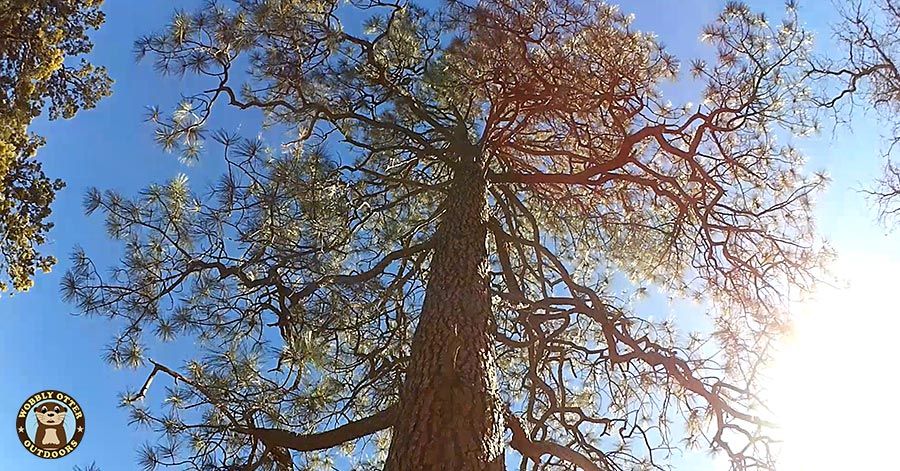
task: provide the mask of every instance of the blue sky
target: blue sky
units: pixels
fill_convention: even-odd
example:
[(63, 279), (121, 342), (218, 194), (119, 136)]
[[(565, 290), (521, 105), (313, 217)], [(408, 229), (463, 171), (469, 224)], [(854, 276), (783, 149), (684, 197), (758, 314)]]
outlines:
[[(103, 267), (113, 264), (122, 247), (106, 238), (101, 217), (84, 217), (80, 201), (88, 188), (114, 189), (131, 196), (151, 181), (160, 182), (185, 172), (197, 189), (216, 178), (219, 160), (212, 154), (193, 167), (186, 167), (154, 145), (152, 128), (143, 122), (147, 106), (159, 104), (164, 110), (178, 101), (180, 91), (196, 89), (178, 78), (158, 76), (148, 62), (136, 63), (131, 44), (138, 36), (162, 27), (176, 7), (189, 8), (186, 1), (160, 0), (149, 2), (106, 0), (107, 23), (93, 36), (96, 46), (91, 61), (107, 66), (115, 82), (113, 96), (103, 101), (97, 109), (79, 114), (73, 121), (39, 122), (33, 129), (49, 139), (41, 154), (47, 174), (68, 181), (53, 207), (55, 227), (47, 249), (61, 260), (51, 274), (39, 276), (31, 292), (0, 298), (0, 470), (64, 471), (94, 461), (105, 471), (137, 469), (135, 448), (152, 436), (128, 426), (126, 412), (115, 407), (118, 392), (139, 387), (148, 371), (114, 370), (102, 360), (102, 351), (112, 334), (107, 320), (75, 317), (73, 307), (61, 302), (59, 282), (68, 265), (67, 255), (79, 245)], [(900, 235), (885, 234), (858, 190), (877, 177), (881, 167), (879, 126), (876, 118), (858, 115), (853, 127), (794, 142), (810, 156), (810, 170), (827, 169), (834, 181), (822, 197), (818, 211), (820, 228), (845, 260), (900, 260)], [(18, 442), (13, 425), (19, 404), (31, 394), (44, 389), (59, 389), (76, 397), (86, 413), (87, 431), (84, 442), (73, 455), (57, 461), (41, 460), (28, 454)], [(701, 26), (711, 20), (725, 2), (698, 0), (644, 0), (627, 4), (624, 9), (635, 13), (637, 28), (655, 32), (684, 63), (711, 51), (697, 40)], [(801, 3), (801, 18), (827, 44), (833, 13), (829, 2), (806, 1)], [(182, 346), (151, 346), (150, 357), (178, 365), (182, 360)], [(231, 129), (241, 126), (251, 130), (253, 116), (239, 113), (217, 123)], [(752, 8), (768, 10), (777, 18), (783, 5), (780, 1), (751, 2)]]

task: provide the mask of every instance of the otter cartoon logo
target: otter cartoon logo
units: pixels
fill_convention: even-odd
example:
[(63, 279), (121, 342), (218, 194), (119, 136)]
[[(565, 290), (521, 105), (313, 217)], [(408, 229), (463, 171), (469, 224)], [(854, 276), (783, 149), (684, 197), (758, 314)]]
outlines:
[(17, 419), (17, 430), (18, 436), (23, 445), (30, 453), (41, 458), (52, 459), (63, 457), (73, 452), (81, 442), (85, 431), (85, 420), (83, 412), (79, 404), (70, 396), (62, 392), (53, 390), (46, 390), (33, 395), (24, 402), (18, 412)]

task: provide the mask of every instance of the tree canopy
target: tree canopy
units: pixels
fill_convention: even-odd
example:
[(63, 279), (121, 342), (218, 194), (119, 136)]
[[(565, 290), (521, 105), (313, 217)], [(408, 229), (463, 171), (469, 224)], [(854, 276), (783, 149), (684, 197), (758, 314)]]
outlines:
[[(829, 252), (815, 237), (810, 204), (825, 177), (803, 174), (801, 154), (775, 138), (782, 133), (802, 134), (815, 128), (815, 100), (803, 81), (810, 42), (791, 4), (780, 22), (732, 2), (702, 34), (716, 58), (682, 67), (652, 34), (637, 31), (619, 8), (594, 1), (546, 0), (450, 1), (439, 8), (379, 0), (239, 0), (176, 14), (167, 29), (139, 40), (135, 47), (164, 73), (196, 74), (210, 85), (188, 93), (172, 113), (152, 112), (158, 143), (188, 160), (219, 151), (227, 168), (215, 186), (193, 189), (185, 177), (151, 185), (138, 196), (93, 189), (85, 199), (86, 210), (104, 214), (110, 235), (124, 242), (122, 261), (108, 273), (78, 251), (63, 283), (63, 294), (87, 314), (108, 316), (122, 327), (107, 353), (115, 366), (153, 367), (145, 386), (122, 396), (134, 422), (159, 431), (160, 441), (143, 449), (143, 465), (205, 470), (298, 469), (443, 469), (432, 460), (449, 459), (466, 469), (503, 469), (506, 454), (524, 470), (663, 468), (676, 446), (704, 447), (727, 454), (735, 469), (771, 469), (774, 446), (760, 395), (759, 371), (788, 320), (783, 306), (790, 293), (809, 288)], [(650, 288), (711, 303), (705, 327), (643, 310), (638, 298)], [(209, 128), (222, 108), (263, 111), (266, 132), (247, 136)], [(147, 358), (157, 340), (198, 340), (203, 349), (180, 365), (166, 365)], [(699, 87), (695, 104), (673, 106), (662, 91), (673, 83)], [(162, 403), (150, 403), (151, 380), (162, 375), (170, 378)]]
[(49, 103), (49, 119), (72, 118), (79, 109), (93, 108), (99, 99), (109, 94), (111, 82), (103, 67), (96, 67), (82, 58), (76, 66), (65, 60), (90, 53), (92, 46), (87, 32), (98, 28), (105, 19), (100, 9), (101, 0), (0, 0), (0, 253), (1, 291), (6, 291), (9, 282), (15, 290), (27, 290), (32, 284), (36, 268), (47, 272), (55, 262), (55, 257), (39, 253), (39, 249), (52, 225), (48, 220), (55, 195), (64, 185), (63, 181), (46, 176), (35, 156), (45, 139), (27, 130), (33, 120), (42, 114), (45, 107)]

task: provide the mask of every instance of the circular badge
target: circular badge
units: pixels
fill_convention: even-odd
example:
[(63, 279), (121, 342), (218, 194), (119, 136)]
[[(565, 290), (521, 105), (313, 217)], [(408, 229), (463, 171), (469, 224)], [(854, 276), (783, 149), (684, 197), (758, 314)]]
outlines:
[(56, 459), (72, 453), (82, 441), (85, 429), (85, 420), (83, 412), (80, 406), (74, 398), (62, 392), (53, 390), (45, 390), (31, 396), (21, 406), (17, 414), (16, 424), (18, 437), (25, 448), (34, 455), (46, 459)]

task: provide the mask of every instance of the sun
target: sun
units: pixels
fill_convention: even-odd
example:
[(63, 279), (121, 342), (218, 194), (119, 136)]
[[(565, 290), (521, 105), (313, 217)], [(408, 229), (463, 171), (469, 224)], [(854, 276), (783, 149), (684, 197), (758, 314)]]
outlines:
[(778, 469), (786, 471), (823, 471), (857, 469), (891, 469), (900, 434), (900, 389), (900, 260), (884, 260), (848, 257), (849, 263), (839, 263), (836, 272), (849, 286), (840, 288), (821, 287), (812, 300), (796, 307), (796, 324), (793, 334), (784, 341), (774, 367), (770, 385), (772, 409), (780, 426), (779, 434), (784, 440)]

